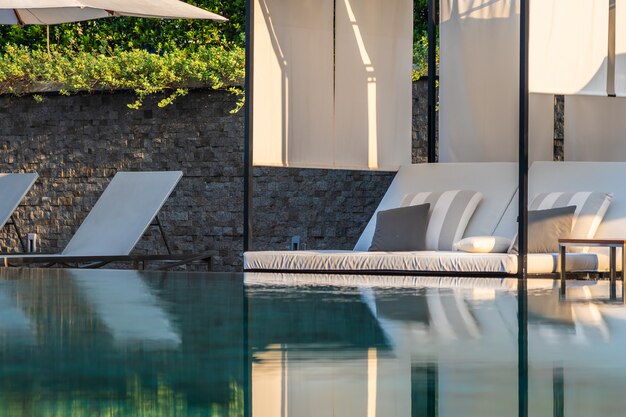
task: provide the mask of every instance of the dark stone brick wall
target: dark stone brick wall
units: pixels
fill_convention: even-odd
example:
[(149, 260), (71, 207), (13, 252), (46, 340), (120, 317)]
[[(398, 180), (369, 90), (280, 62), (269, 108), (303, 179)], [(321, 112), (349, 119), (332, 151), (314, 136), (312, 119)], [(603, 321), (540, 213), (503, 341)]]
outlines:
[[(131, 110), (125, 105), (134, 101), (132, 94), (125, 92), (70, 96), (46, 95), (43, 103), (37, 103), (30, 97), (0, 96), (0, 172), (38, 172), (39, 179), (15, 214), (17, 222), (24, 232), (35, 232), (40, 235), (43, 252), (61, 251), (115, 173), (122, 170), (183, 170), (184, 177), (161, 212), (160, 217), (174, 252), (220, 251), (214, 265), (217, 271), (241, 270), (243, 184), (242, 180), (243, 112), (230, 114), (236, 102), (228, 93), (205, 90), (192, 90), (188, 95), (177, 99), (173, 105), (160, 109), (156, 104), (160, 97), (147, 101), (141, 110)], [(289, 249), (292, 236), (299, 236), (306, 249), (351, 249), (393, 178), (394, 173), (356, 171), (268, 168), (255, 168), (255, 249)], [(426, 111), (427, 83), (423, 80), (413, 84), (413, 163), (426, 161)], [(555, 159), (563, 159), (563, 99), (555, 99)], [(137, 252), (165, 252), (159, 233), (152, 227), (137, 246)], [(6, 227), (0, 234), (0, 251), (19, 251), (19, 243)]]
[[(215, 263), (215, 270), (236, 270), (241, 269), (243, 112), (233, 115), (234, 100), (228, 93), (195, 89), (166, 108), (156, 106), (158, 98), (147, 101), (141, 110), (131, 110), (125, 105), (133, 101), (133, 94), (125, 92), (70, 96), (46, 95), (43, 103), (37, 103), (30, 97), (0, 96), (0, 172), (38, 172), (39, 179), (16, 213), (16, 220), (24, 233), (35, 232), (40, 235), (42, 250), (49, 253), (63, 249), (115, 172), (123, 170), (183, 170), (184, 177), (161, 212), (160, 217), (174, 252), (220, 251)], [(293, 236), (298, 235), (307, 249), (326, 248), (348, 249), (352, 247), (393, 178), (393, 173), (299, 169), (255, 168), (255, 249), (287, 249)], [(414, 85), (414, 162), (425, 158), (425, 111), (426, 83), (420, 82)], [(160, 236), (152, 227), (137, 247), (138, 251), (165, 252)], [(19, 251), (19, 241), (7, 227), (0, 232), (0, 251)]]

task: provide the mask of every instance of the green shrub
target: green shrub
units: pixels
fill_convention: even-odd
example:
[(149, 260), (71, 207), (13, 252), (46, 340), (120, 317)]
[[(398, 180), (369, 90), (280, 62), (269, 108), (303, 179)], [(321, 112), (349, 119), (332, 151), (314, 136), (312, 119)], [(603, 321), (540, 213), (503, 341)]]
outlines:
[[(0, 56), (0, 94), (12, 94), (19, 95), (49, 91), (58, 91), (62, 94), (108, 90), (133, 90), (137, 96), (136, 101), (127, 105), (132, 108), (139, 108), (147, 95), (170, 91), (168, 96), (159, 102), (159, 106), (170, 104), (176, 97), (187, 93), (188, 88), (194, 86), (228, 90), (239, 96), (238, 109), (243, 104), (244, 50), (238, 46), (227, 47), (221, 46), (199, 46), (193, 50), (185, 49), (159, 54), (150, 53), (144, 50), (115, 50), (108, 53), (98, 53), (77, 51), (53, 47), (50, 56), (44, 51), (31, 49), (25, 46), (8, 45)], [(36, 100), (41, 98), (35, 95)]]

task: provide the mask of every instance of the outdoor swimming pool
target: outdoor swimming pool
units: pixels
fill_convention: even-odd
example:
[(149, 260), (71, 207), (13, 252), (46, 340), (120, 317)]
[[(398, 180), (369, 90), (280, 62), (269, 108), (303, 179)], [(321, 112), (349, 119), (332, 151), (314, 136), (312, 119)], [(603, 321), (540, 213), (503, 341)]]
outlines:
[[(513, 280), (476, 279), (376, 278), (383, 286), (366, 285), (373, 278), (355, 277), (247, 275), (245, 286), (242, 274), (160, 273), (117, 271), (0, 269), (0, 416), (250, 416), (259, 417), (342, 416), (375, 417), (402, 416), (516, 416), (518, 412), (518, 331), (516, 286)], [(626, 308), (620, 303), (606, 301), (608, 286), (603, 282), (571, 282), (566, 300), (561, 300), (553, 280), (528, 281), (528, 379), (522, 381), (522, 400), (527, 399), (531, 416), (621, 416), (626, 408)]]

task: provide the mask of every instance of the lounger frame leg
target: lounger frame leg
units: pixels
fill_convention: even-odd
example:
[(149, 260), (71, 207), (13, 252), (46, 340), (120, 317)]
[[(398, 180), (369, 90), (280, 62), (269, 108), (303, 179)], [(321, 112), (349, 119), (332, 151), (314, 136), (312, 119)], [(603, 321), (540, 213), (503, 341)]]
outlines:
[(616, 252), (617, 248), (611, 245), (610, 250), (610, 299), (615, 301), (616, 297)]
[(566, 246), (562, 245), (559, 245), (559, 251), (560, 273), (560, 296), (564, 299), (566, 295)]

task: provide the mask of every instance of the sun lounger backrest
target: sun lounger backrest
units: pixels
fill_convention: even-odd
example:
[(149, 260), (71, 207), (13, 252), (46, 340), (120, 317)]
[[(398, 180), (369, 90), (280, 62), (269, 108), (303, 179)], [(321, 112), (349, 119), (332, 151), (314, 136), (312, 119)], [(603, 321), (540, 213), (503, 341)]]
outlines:
[(119, 172), (114, 177), (66, 247), (62, 254), (70, 256), (122, 256), (129, 255), (165, 202), (182, 176), (182, 172), (178, 171), (170, 172)]
[(597, 238), (607, 238), (626, 239), (626, 162), (534, 162), (529, 172), (529, 200), (539, 193), (546, 192), (567, 192), (586, 191), (609, 192), (613, 193), (613, 198), (606, 214), (595, 236)]
[(6, 173), (4, 174), (0, 174), (0, 228), (2, 228), (10, 218), (12, 214), (35, 182), (38, 176), (36, 173)]
[(415, 164), (401, 167), (378, 207), (353, 250), (360, 251), (367, 251), (370, 245), (375, 228), (375, 222), (378, 211), (399, 207), (405, 195), (411, 193), (432, 191), (436, 192), (452, 190), (465, 190), (478, 191), (483, 194), (483, 198), (466, 229), (465, 236), (492, 235), (499, 221), (517, 189), (517, 163), (435, 163), (433, 164)]

